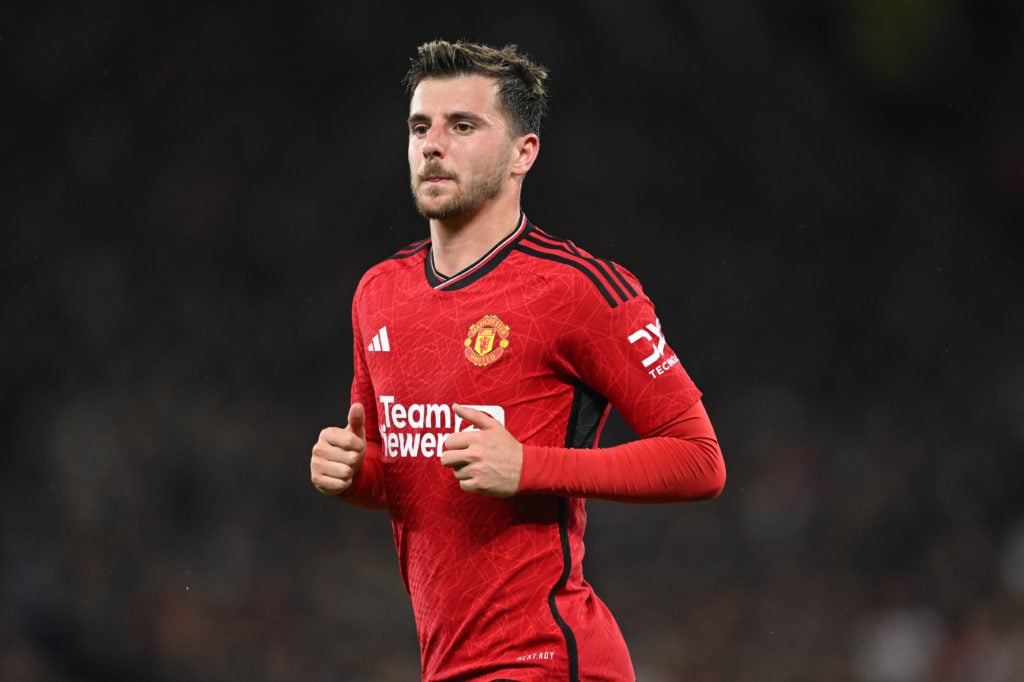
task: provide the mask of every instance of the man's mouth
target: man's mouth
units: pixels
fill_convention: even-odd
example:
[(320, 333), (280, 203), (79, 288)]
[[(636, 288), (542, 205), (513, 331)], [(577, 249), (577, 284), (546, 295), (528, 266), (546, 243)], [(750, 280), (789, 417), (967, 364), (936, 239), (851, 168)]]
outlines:
[(420, 174), (420, 181), (426, 183), (437, 183), (454, 179), (454, 175), (448, 173), (435, 167), (433, 168), (429, 168)]

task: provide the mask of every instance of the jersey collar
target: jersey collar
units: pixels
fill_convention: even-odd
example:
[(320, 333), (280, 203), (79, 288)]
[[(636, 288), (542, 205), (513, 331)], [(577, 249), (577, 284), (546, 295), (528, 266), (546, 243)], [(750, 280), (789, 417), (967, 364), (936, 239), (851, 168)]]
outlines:
[(436, 271), (433, 261), (432, 248), (425, 259), (425, 273), (428, 284), (434, 289), (447, 291), (461, 289), (475, 282), (494, 269), (502, 261), (529, 229), (530, 225), (524, 213), (521, 212), (519, 221), (515, 230), (505, 237), (474, 263), (453, 276), (447, 277)]

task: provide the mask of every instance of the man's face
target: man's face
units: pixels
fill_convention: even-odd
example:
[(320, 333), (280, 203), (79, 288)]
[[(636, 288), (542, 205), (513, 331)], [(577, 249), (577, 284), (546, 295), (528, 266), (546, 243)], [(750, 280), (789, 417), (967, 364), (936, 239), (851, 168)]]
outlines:
[(427, 78), (416, 87), (410, 103), (408, 159), (410, 167), (412, 193), (419, 212), (428, 219), (447, 220), (471, 214), (500, 194), (511, 179), (510, 170), (513, 158), (513, 145), (505, 119), (497, 107), (497, 85), (494, 79), (473, 75), (445, 79)]

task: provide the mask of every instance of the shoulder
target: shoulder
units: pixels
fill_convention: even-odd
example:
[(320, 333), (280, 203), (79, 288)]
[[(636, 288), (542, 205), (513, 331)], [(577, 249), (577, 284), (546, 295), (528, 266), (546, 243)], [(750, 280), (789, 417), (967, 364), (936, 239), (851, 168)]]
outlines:
[(392, 282), (394, 278), (400, 278), (411, 272), (423, 273), (423, 264), (430, 247), (430, 239), (428, 238), (407, 245), (371, 267), (364, 273), (359, 282), (356, 292), (357, 296), (370, 286), (384, 282)]
[(528, 257), (527, 266), (546, 278), (561, 280), (561, 284), (578, 293), (591, 295), (604, 302), (613, 309), (643, 295), (642, 287), (636, 277), (627, 269), (614, 261), (595, 256), (568, 239), (555, 236), (531, 224), (531, 228), (519, 241), (514, 249)]

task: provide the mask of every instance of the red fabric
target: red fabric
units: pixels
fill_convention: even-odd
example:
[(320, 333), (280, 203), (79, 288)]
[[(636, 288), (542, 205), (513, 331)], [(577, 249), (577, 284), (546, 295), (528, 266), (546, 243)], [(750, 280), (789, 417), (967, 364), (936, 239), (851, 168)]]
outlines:
[(519, 489), (521, 494), (547, 494), (576, 496), (626, 502), (672, 502), (710, 499), (718, 495), (725, 484), (725, 465), (718, 442), (703, 404), (699, 400), (685, 412), (658, 431), (658, 435), (608, 448), (585, 450), (525, 445), (523, 471)]
[[(357, 505), (389, 509), (402, 579), (411, 596), (426, 681), (510, 678), (523, 682), (557, 679), (628, 680), (634, 677), (628, 651), (614, 618), (583, 577), (585, 495), (642, 501), (703, 498), (721, 488), (721, 457), (699, 400), (701, 395), (664, 339), (653, 306), (631, 273), (525, 224), (467, 271), (443, 281), (429, 267), (429, 243), (414, 244), (372, 269), (362, 278), (353, 301), (355, 372), (350, 399), (366, 407), (367, 456), (350, 489), (340, 498)], [(526, 447), (522, 494), (500, 500), (465, 492), (438, 459), (446, 436), (465, 428), (450, 412), (453, 402), (499, 413), (506, 428)], [(576, 450), (594, 445), (608, 410), (599, 397), (610, 400), (636, 432), (654, 440), (605, 450)]]

